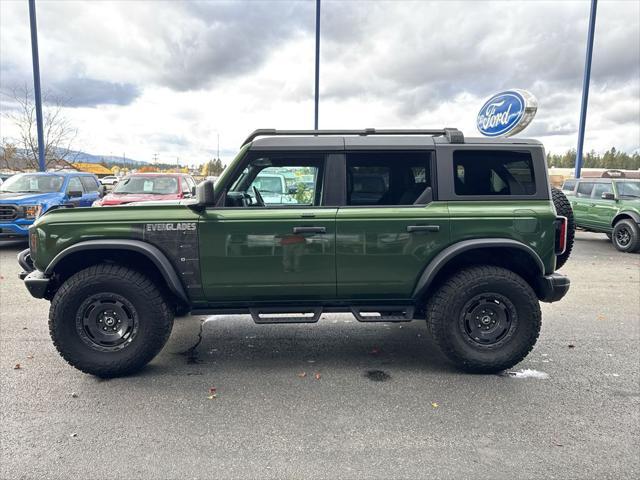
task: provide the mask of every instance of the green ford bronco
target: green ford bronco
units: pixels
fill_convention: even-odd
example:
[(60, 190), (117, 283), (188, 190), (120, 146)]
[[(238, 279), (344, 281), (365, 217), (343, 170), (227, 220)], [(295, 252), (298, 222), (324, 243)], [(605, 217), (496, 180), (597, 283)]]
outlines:
[[(555, 272), (567, 259), (572, 241), (571, 210), (563, 194), (549, 188), (543, 145), (532, 140), (466, 139), (459, 130), (365, 130), (257, 130), (246, 139), (239, 153), (216, 182), (206, 181), (198, 185), (196, 199), (153, 205), (58, 209), (41, 216), (29, 230), (30, 248), (19, 254), (25, 285), (34, 297), (50, 300), (49, 328), (54, 344), (67, 362), (84, 372), (103, 377), (119, 376), (138, 370), (154, 358), (169, 337), (175, 315), (250, 314), (256, 323), (318, 322), (322, 312), (350, 312), (361, 322), (399, 322), (425, 319), (435, 342), (455, 365), (468, 372), (497, 372), (519, 363), (535, 345), (541, 326), (540, 302), (559, 301), (569, 289), (569, 278)], [(255, 183), (256, 177), (284, 171), (305, 181), (304, 194), (295, 194), (289, 203), (270, 204)]]
[(574, 214), (576, 226), (584, 230), (605, 233), (612, 242), (616, 249), (625, 252), (635, 252), (640, 251), (640, 180), (621, 178), (583, 178), (578, 180), (572, 179), (565, 181), (562, 190), (569, 196)]

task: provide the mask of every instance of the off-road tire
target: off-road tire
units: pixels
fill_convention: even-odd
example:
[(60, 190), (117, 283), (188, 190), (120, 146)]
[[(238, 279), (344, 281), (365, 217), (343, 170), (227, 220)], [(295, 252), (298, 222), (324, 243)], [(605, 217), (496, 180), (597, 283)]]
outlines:
[(555, 208), (557, 214), (567, 218), (567, 233), (566, 246), (565, 250), (561, 255), (557, 255), (556, 262), (556, 268), (559, 269), (567, 262), (571, 253), (574, 243), (576, 226), (572, 208), (569, 201), (563, 192), (559, 189), (552, 187), (551, 190), (552, 198)]
[[(612, 235), (612, 243), (617, 250), (628, 253), (640, 250), (640, 228), (635, 222), (629, 219), (622, 219), (615, 223)], [(622, 238), (629, 238), (626, 242), (622, 242)]]
[[(99, 264), (80, 271), (65, 281), (57, 291), (51, 303), (49, 315), (49, 330), (54, 344), (61, 355), (69, 364), (86, 373), (105, 378), (122, 376), (136, 372), (153, 359), (165, 344), (171, 332), (174, 316), (161, 292), (152, 281), (140, 272), (114, 264)], [(137, 328), (128, 341), (124, 341), (117, 351), (102, 351), (97, 347), (88, 345), (82, 326), (84, 305), (93, 298), (102, 296), (121, 299), (131, 319), (135, 319)]]
[[(535, 293), (528, 283), (518, 275), (504, 268), (486, 265), (466, 268), (449, 277), (427, 302), (427, 321), (432, 337), (447, 358), (460, 369), (474, 373), (496, 373), (512, 367), (525, 358), (534, 346), (539, 335), (541, 324), (541, 313), (539, 303)], [(511, 316), (511, 331), (492, 345), (482, 345), (473, 340), (463, 327), (466, 305), (479, 295), (495, 296), (502, 298), (504, 304), (509, 305)]]

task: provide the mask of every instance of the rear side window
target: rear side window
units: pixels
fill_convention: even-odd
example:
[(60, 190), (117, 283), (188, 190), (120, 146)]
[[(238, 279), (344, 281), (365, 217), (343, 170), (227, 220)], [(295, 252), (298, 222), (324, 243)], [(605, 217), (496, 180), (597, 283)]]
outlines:
[(455, 193), (460, 196), (485, 196), (532, 195), (536, 194), (536, 188), (533, 161), (530, 153), (513, 151), (467, 150), (460, 150), (453, 153)]
[(577, 197), (590, 197), (593, 189), (594, 187), (594, 183), (592, 182), (580, 182), (577, 189), (576, 194)]
[(373, 206), (412, 205), (421, 200), (421, 196), (431, 184), (430, 167), (429, 169), (430, 154), (426, 152), (356, 152), (347, 154), (347, 205), (358, 206)]
[(99, 188), (97, 181), (92, 177), (86, 176), (82, 176), (84, 177), (80, 177), (80, 179), (84, 188), (85, 192), (97, 192)]
[(563, 185), (562, 188), (563, 191), (567, 192), (571, 192), (575, 189), (576, 181), (574, 180), (566, 180)]

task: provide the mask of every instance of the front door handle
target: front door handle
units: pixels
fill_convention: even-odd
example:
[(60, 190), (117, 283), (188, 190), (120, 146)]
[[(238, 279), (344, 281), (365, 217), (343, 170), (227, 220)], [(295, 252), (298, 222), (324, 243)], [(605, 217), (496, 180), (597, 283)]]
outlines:
[(407, 233), (424, 232), (437, 232), (441, 229), (439, 225), (409, 225), (411, 226), (407, 226)]
[(326, 233), (326, 227), (303, 226), (302, 226), (297, 226), (299, 227), (293, 227), (293, 233), (296, 234), (314, 233), (318, 233), (322, 234)]

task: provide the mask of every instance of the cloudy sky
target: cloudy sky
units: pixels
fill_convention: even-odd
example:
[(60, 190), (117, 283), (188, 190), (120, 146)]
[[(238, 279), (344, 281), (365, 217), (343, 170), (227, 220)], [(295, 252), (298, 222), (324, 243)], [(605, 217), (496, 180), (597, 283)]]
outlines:
[[(244, 137), (256, 127), (313, 128), (315, 2), (309, 1), (180, 2), (176, 1), (37, 1), (42, 89), (69, 99), (64, 113), (79, 130), (75, 147), (94, 154), (121, 155), (149, 161), (156, 152), (162, 161), (200, 163), (215, 155), (218, 133), (222, 159), (232, 158)], [(476, 114), (488, 96), (504, 88), (524, 88), (538, 97), (538, 116), (520, 136), (540, 138), (551, 152), (561, 152), (576, 145), (589, 7), (590, 1), (437, 1), (322, 1), (320, 128), (434, 128), (453, 125), (474, 136)], [(636, 0), (609, 1), (599, 1), (585, 149), (602, 151), (612, 146), (628, 151), (640, 150), (640, 2)], [(32, 80), (27, 1), (0, 0), (0, 84), (3, 114), (12, 108), (9, 91)], [(2, 137), (15, 136), (14, 126), (3, 116), (0, 125)]]

